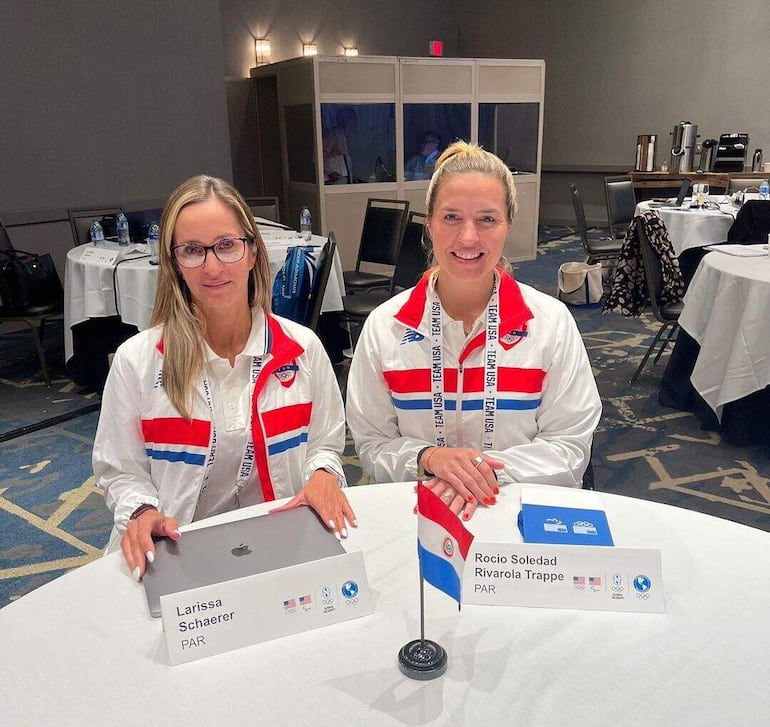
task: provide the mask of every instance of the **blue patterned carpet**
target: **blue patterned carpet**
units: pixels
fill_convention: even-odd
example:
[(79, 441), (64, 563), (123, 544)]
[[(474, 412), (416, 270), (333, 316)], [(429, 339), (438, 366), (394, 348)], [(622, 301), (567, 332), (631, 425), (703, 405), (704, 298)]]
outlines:
[[(98, 413), (88, 413), (34, 431), (35, 427), (68, 414), (78, 414), (99, 401), (94, 395), (79, 391), (64, 372), (61, 324), (51, 324), (46, 342), (54, 376), (54, 387), (43, 385), (28, 335), (0, 336), (0, 583), (0, 607), (64, 573), (99, 556), (109, 537), (111, 517), (93, 483), (90, 458)], [(656, 366), (649, 365), (633, 387), (627, 383), (658, 326), (651, 318), (629, 319), (602, 314), (599, 306), (572, 308), (591, 358), (604, 406), (603, 415), (595, 438), (593, 459), (597, 489), (672, 504), (770, 530), (770, 452), (762, 447), (734, 448), (724, 444), (718, 434), (701, 430), (699, 422), (690, 414), (662, 408), (657, 404), (657, 388), (667, 356)], [(582, 259), (580, 244), (569, 228), (542, 228), (537, 259), (517, 266), (516, 278), (555, 296), (558, 266), (563, 262)], [(367, 483), (350, 442), (346, 448), (345, 467), (350, 483)], [(343, 386), (346, 371), (342, 368), (339, 375)]]

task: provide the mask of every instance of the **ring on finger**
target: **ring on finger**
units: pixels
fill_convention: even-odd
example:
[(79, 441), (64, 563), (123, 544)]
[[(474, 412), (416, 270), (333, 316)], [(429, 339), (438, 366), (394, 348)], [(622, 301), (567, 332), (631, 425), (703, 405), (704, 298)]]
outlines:
[(477, 456), (472, 459), (473, 465), (477, 468), (482, 464), (483, 464), (484, 460), (482, 456)]

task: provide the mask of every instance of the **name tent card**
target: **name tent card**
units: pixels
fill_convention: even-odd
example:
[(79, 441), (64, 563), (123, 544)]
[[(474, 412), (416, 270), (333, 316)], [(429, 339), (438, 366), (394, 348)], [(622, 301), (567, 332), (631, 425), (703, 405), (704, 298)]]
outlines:
[(497, 543), (474, 540), (466, 565), (463, 582), (463, 599), (464, 603), (658, 613), (665, 611), (660, 550), (655, 549), (616, 547), (601, 496), (595, 492), (556, 487), (523, 486), (521, 490), (521, 509), (517, 523), (525, 543)]
[(356, 551), (199, 588), (162, 596), (160, 600), (162, 622), (171, 665), (188, 662), (216, 654), (371, 614), (373, 609), (362, 552)]
[(471, 546), (463, 576), (463, 604), (520, 606), (634, 612), (664, 613), (664, 599), (660, 550), (654, 549), (514, 543), (499, 543), (481, 542), (476, 538)]
[(114, 265), (120, 254), (120, 250), (116, 249), (112, 249), (105, 247), (98, 247), (93, 246), (85, 248), (81, 255), (80, 260), (84, 262), (88, 261), (91, 262), (109, 266)]

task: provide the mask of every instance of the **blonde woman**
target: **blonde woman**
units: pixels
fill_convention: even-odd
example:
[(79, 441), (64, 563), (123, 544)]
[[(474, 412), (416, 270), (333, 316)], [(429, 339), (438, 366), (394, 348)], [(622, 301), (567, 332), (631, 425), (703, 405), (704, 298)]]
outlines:
[(354, 515), (341, 488), (346, 484), (339, 455), (344, 447), (344, 417), (341, 397), (329, 359), (316, 336), (308, 329), (269, 313), (271, 278), (266, 251), (247, 204), (233, 187), (222, 180), (202, 175), (187, 180), (170, 195), (162, 214), (158, 289), (151, 328), (131, 338), (118, 349), (107, 380), (93, 454), (94, 475), (116, 520), (108, 550), (120, 545), (132, 575), (139, 580), (155, 554), (152, 536), (179, 538), (178, 526), (235, 508), (294, 495), (286, 507), (309, 504), (339, 537), (347, 535), (346, 523), (354, 524)]
[(367, 319), (354, 354), (347, 385), (347, 419), (363, 468), (378, 482), (415, 480), (420, 470), (433, 478), (430, 486), (462, 517), (469, 520), (478, 504), (495, 505), (500, 486), (513, 482), (543, 483), (579, 487), (588, 463), (593, 433), (600, 417), (601, 403), (584, 345), (571, 314), (560, 301), (515, 281), (503, 253), (505, 239), (515, 219), (516, 193), (511, 173), (499, 158), (475, 145), (457, 141), (439, 157), (427, 193), (426, 231), (432, 244), (435, 263), (417, 285), (381, 305)]

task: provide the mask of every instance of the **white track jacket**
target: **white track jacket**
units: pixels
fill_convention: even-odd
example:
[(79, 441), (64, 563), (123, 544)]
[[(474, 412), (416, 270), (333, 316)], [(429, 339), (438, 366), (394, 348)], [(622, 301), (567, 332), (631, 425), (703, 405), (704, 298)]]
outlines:
[[(588, 465), (593, 434), (600, 417), (601, 403), (587, 354), (576, 324), (564, 303), (518, 282), (499, 269), (500, 322), (497, 346), (497, 390), (494, 446), (485, 452), (506, 466), (497, 472), (500, 482), (527, 482), (580, 487), (583, 473)], [(414, 480), (417, 476), (417, 455), (423, 447), (436, 445), (431, 380), (431, 345), (429, 304), (434, 279), (426, 274), (416, 286), (380, 305), (367, 319), (355, 350), (347, 386), (347, 420), (363, 467), (377, 482)], [(463, 350), (453, 351), (444, 344), (444, 387), (447, 446), (482, 448), (485, 334), (483, 330), (465, 342)]]
[[(161, 327), (154, 327), (131, 338), (119, 347), (109, 373), (93, 453), (93, 464), (97, 485), (103, 489), (107, 505), (114, 512), (115, 526), (107, 550), (116, 548), (132, 512), (143, 503), (153, 504), (183, 525), (193, 518), (211, 447), (212, 427), (210, 410), (203, 395), (202, 376), (198, 386), (199, 394), (191, 422), (180, 417), (167, 398), (162, 387), (163, 344)], [(284, 318), (257, 314), (253, 325), (268, 326), (267, 349), (252, 400), (252, 429), (256, 471), (265, 501), (291, 496), (301, 489), (315, 470), (324, 468), (335, 473), (344, 487), (345, 478), (339, 455), (344, 450), (345, 432), (343, 404), (332, 366), (319, 340), (312, 331)]]

